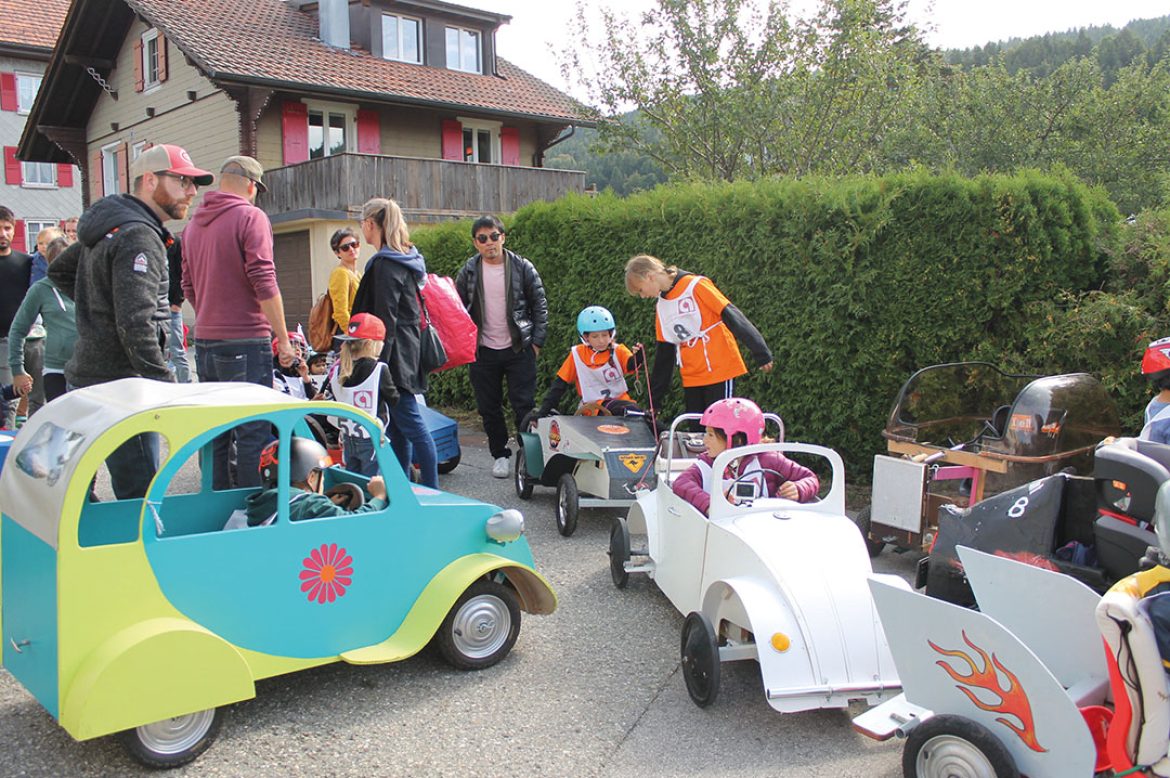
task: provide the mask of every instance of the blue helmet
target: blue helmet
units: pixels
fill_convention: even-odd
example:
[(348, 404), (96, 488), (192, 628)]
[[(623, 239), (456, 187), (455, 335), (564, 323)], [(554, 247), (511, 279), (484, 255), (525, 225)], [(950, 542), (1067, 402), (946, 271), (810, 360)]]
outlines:
[(609, 310), (600, 306), (590, 306), (581, 311), (577, 320), (577, 330), (583, 338), (587, 333), (601, 331), (610, 331), (616, 329), (615, 320)]

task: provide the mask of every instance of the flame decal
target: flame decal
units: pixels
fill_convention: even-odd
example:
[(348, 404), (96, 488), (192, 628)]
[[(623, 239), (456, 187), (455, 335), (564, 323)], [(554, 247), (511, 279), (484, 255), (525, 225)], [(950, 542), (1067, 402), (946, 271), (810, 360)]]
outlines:
[[(930, 647), (939, 654), (960, 659), (968, 665), (969, 672), (963, 675), (943, 660), (936, 662), (952, 679), (959, 682), (956, 686), (977, 707), (985, 711), (1006, 714), (995, 719), (1016, 734), (1027, 747), (1038, 753), (1045, 753), (1049, 750), (1042, 747), (1037, 740), (1029, 700), (1016, 675), (1003, 666), (995, 655), (988, 656), (987, 652), (973, 643), (964, 630), (962, 634), (964, 642), (981, 658), (981, 669), (969, 653), (961, 650), (946, 650), (927, 640)], [(997, 704), (982, 702), (969, 687), (985, 690), (999, 698)], [(996, 670), (1008, 680), (1007, 688), (1003, 688)], [(1010, 720), (1007, 716), (1014, 716), (1020, 724)]]

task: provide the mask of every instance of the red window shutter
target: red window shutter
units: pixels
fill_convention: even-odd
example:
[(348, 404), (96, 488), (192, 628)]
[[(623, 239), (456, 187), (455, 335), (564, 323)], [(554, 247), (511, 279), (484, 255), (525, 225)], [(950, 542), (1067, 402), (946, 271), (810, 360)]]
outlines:
[(380, 154), (380, 117), (377, 111), (359, 110), (356, 115), (357, 125), (357, 144), (359, 153), (368, 154)]
[(17, 147), (12, 146), (4, 146), (4, 159), (5, 183), (11, 185), (18, 185), (22, 184), (22, 170), (20, 162), (16, 156)]
[(14, 73), (5, 72), (0, 74), (0, 110), (13, 112), (18, 110), (18, 100), (16, 88), (16, 79)]
[(93, 152), (89, 161), (89, 168), (87, 172), (87, 177), (89, 192), (89, 204), (92, 204), (101, 198), (104, 193), (103, 170), (103, 164), (101, 150)]
[(501, 164), (511, 166), (520, 166), (520, 149), (519, 132), (518, 128), (512, 127), (502, 127), (500, 131), (501, 155)]
[(126, 143), (121, 143), (116, 150), (116, 155), (117, 167), (120, 179), (119, 188), (119, 193), (131, 193), (132, 183), (129, 178), (129, 160), (128, 147)]
[(14, 250), (22, 252), (27, 252), (26, 234), (26, 226), (23, 220), (18, 219), (15, 223), (14, 228), (14, 235), (11, 246)]
[(307, 107), (303, 103), (290, 101), (282, 103), (282, 131), (283, 161), (286, 166), (309, 160)]
[(461, 123), (455, 120), (447, 120), (441, 121), (442, 143), (442, 158), (445, 160), (464, 161), (463, 141), (463, 132)]
[(57, 165), (57, 178), (58, 186), (62, 188), (73, 187), (73, 168), (72, 164), (62, 163)]
[(160, 33), (158, 37), (157, 49), (158, 53), (158, 79), (160, 83), (165, 82), (168, 78), (168, 40)]
[(134, 73), (135, 91), (141, 93), (144, 89), (143, 46), (141, 38), (134, 43)]

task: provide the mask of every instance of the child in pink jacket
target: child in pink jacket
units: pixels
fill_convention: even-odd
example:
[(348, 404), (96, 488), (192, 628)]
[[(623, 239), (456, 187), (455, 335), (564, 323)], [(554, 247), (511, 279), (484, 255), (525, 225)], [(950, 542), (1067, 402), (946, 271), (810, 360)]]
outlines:
[[(717, 400), (707, 408), (699, 421), (705, 428), (704, 443), (706, 450), (695, 464), (679, 476), (672, 485), (673, 491), (707, 516), (711, 499), (712, 467), (713, 460), (728, 448), (755, 444), (761, 441), (764, 425), (764, 414), (754, 402), (740, 398)], [(756, 497), (778, 497), (805, 503), (815, 498), (819, 490), (819, 479), (812, 471), (776, 452), (767, 451), (756, 454), (750, 454), (733, 461), (722, 475), (722, 488), (726, 494), (739, 492), (741, 484), (753, 485)]]

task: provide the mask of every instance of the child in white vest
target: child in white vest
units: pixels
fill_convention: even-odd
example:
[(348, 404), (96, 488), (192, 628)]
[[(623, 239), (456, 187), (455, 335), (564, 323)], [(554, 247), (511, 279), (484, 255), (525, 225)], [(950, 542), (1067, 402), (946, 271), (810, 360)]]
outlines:
[(631, 349), (615, 341), (616, 327), (614, 318), (608, 309), (598, 306), (590, 306), (580, 312), (576, 323), (582, 343), (573, 347), (560, 368), (535, 416), (546, 416), (556, 407), (567, 389), (575, 383), (580, 399), (578, 412), (588, 415), (597, 415), (603, 411), (612, 415), (641, 414), (641, 410), (629, 395), (625, 375), (634, 372), (635, 367), (645, 367), (645, 359), (641, 343)]
[[(373, 314), (361, 313), (351, 317), (345, 335), (339, 336), (341, 342), (339, 368), (330, 383), (333, 396), (336, 400), (356, 407), (378, 418), (384, 426), (389, 416), (389, 407), (398, 402), (398, 392), (391, 379), (387, 365), (377, 359), (382, 350), (386, 332), (383, 322)], [(366, 428), (351, 420), (340, 419), (341, 439), (345, 468), (351, 471), (369, 476), (378, 475), (378, 467), (375, 455), (377, 442), (371, 439)]]
[[(764, 414), (754, 402), (739, 397), (716, 401), (705, 410), (700, 421), (705, 428), (704, 443), (707, 451), (672, 483), (674, 493), (687, 500), (704, 514), (708, 514), (714, 477), (711, 466), (715, 458), (729, 448), (751, 445), (761, 442), (764, 425)], [(818, 477), (810, 470), (777, 452), (767, 451), (735, 459), (719, 478), (724, 494), (737, 492), (736, 484), (753, 483), (757, 497), (778, 497), (805, 503), (815, 498), (820, 488)]]

